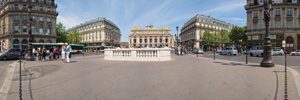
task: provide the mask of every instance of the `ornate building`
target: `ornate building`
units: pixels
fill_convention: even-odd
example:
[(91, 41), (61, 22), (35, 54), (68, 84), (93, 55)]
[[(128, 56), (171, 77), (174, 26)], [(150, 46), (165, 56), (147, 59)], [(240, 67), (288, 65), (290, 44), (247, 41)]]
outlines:
[(34, 42), (45, 43), (43, 42), (54, 43), (56, 42), (57, 35), (56, 32), (56, 19), (58, 15), (58, 12), (56, 12), (57, 4), (55, 4), (55, 0), (1, 0), (0, 3), (0, 35), (1, 49), (2, 51), (9, 48), (19, 48), (23, 47), (27, 48), (28, 41), (29, 37), (28, 31), (29, 23), (29, 18), (28, 5), (31, 4), (32, 6), (32, 20), (33, 18), (32, 27), (32, 33), (34, 36)]
[(78, 32), (83, 34), (81, 43), (87, 47), (85, 48), (102, 48), (106, 46), (111, 46), (112, 42), (113, 44), (113, 46), (120, 46), (121, 33), (120, 30), (117, 25), (114, 24), (114, 23), (107, 19), (102, 17), (103, 18), (98, 18), (94, 20), (88, 21), (90, 22), (81, 23), (81, 24), (71, 28), (66, 31), (69, 33), (73, 31), (73, 30), (77, 30)]
[(164, 29), (159, 29), (155, 28), (151, 25), (145, 29), (137, 29), (137, 26), (135, 25), (133, 30), (131, 30), (131, 34), (129, 36), (129, 47), (164, 47), (169, 47), (169, 48), (173, 47), (174, 43), (173, 35), (171, 34), (171, 30), (168, 29), (167, 25), (165, 25)]
[[(282, 45), (282, 40), (286, 40), (287, 51), (292, 51), (298, 49), (300, 49), (300, 28), (299, 30), (300, 24), (300, 0), (273, 0), (273, 4), (270, 10), (271, 19), (270, 17), (270, 26), (269, 31), (272, 44), (273, 47), (281, 47)], [(250, 47), (253, 46), (259, 46), (263, 45), (265, 33), (264, 14), (264, 9), (263, 2), (258, 0), (247, 0), (247, 5), (245, 5), (245, 9), (247, 12), (247, 28), (248, 44)]]
[(233, 26), (229, 23), (224, 22), (226, 21), (221, 21), (217, 19), (213, 18), (209, 17), (211, 16), (206, 16), (197, 14), (196, 16), (192, 18), (182, 26), (181, 31), (179, 37), (180, 35), (181, 40), (181, 44), (187, 47), (191, 47), (192, 48), (196, 47), (197, 48), (202, 47), (202, 40), (203, 34), (205, 31), (206, 30), (210, 31), (212, 33), (218, 33), (223, 29), (228, 31), (229, 32), (231, 31), (232, 27)]

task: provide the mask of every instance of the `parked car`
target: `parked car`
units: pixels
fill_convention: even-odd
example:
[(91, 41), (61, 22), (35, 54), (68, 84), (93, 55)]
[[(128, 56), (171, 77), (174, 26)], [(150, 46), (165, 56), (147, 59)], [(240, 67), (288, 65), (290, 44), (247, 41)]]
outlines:
[[(250, 50), (250, 56), (258, 56), (256, 57), (260, 56), (263, 57), (264, 49), (263, 51), (263, 46), (256, 46), (251, 49), (253, 50)], [(273, 51), (272, 53), (273, 49), (271, 52), (272, 54), (270, 55), (273, 55)]]
[(274, 54), (272, 55), (277, 55), (282, 56), (284, 53), (285, 52), (281, 49), (273, 49), (272, 53)]
[(19, 55), (21, 51), (22, 50), (14, 48), (12, 49), (8, 49), (1, 53), (0, 54), (0, 59), (4, 60), (13, 59), (18, 59), (19, 57)]
[(193, 51), (193, 53), (198, 54), (203, 54), (203, 49), (199, 48), (201, 49), (198, 48), (195, 48)]
[(256, 57), (261, 56), (263, 56), (263, 46), (256, 46), (251, 49), (253, 50), (250, 50), (250, 56), (258, 56)]
[(217, 48), (217, 53), (219, 53), (223, 50), (221, 48)]
[(227, 47), (229, 48), (226, 48), (220, 51), (220, 55), (224, 55), (222, 54), (227, 55), (232, 55), (236, 56), (238, 53), (236, 48), (232, 47)]
[(300, 50), (298, 50), (291, 52), (290, 55), (293, 56), (300, 56)]
[(250, 54), (250, 51), (252, 50), (246, 50), (248, 51), (244, 50), (243, 53), (243, 54), (247, 54), (245, 53)]

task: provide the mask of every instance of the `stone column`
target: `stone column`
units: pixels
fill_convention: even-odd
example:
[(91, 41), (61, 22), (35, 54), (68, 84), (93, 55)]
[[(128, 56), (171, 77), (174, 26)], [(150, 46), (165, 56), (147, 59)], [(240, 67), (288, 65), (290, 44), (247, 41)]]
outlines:
[(152, 46), (155, 46), (155, 36), (152, 36), (152, 44), (151, 42)]
[(136, 41), (137, 45), (135, 46), (140, 46), (140, 37), (138, 35), (136, 39), (137, 43)]
[(150, 38), (151, 37), (147, 36), (147, 44), (150, 44)]
[(133, 47), (134, 41), (134, 36), (132, 36), (131, 39), (131, 44), (132, 42), (131, 46)]
[(172, 43), (169, 35), (168, 38), (168, 43), (167, 43), (169, 48), (171, 48), (171, 43)]

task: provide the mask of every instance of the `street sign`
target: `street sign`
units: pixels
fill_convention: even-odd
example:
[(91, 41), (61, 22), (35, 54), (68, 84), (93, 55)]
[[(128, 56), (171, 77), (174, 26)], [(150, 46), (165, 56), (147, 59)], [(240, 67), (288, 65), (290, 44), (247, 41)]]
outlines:
[(286, 41), (284, 39), (282, 42), (282, 47), (286, 47)]

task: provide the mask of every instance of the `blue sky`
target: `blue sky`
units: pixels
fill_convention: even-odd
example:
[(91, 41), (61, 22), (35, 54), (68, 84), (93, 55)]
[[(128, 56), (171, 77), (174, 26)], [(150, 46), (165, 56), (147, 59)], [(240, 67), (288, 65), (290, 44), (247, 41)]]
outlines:
[(109, 20), (115, 23), (121, 30), (122, 38), (121, 36), (121, 41), (128, 41), (128, 36), (133, 28), (135, 23), (139, 29), (144, 29), (148, 25), (153, 24), (155, 28), (163, 29), (165, 24), (167, 24), (172, 34), (176, 34), (176, 26), (182, 27), (185, 22), (186, 22), (197, 14), (209, 15), (217, 19), (228, 22), (235, 25), (242, 26), (246, 26), (246, 12), (243, 6), (246, 4), (246, 0), (55, 0), (58, 5), (57, 12), (58, 10), (59, 14), (57, 18), (57, 22), (62, 22), (67, 29), (71, 27), (90, 20), (99, 17), (104, 17)]

